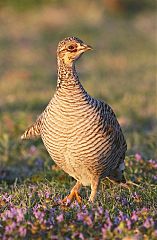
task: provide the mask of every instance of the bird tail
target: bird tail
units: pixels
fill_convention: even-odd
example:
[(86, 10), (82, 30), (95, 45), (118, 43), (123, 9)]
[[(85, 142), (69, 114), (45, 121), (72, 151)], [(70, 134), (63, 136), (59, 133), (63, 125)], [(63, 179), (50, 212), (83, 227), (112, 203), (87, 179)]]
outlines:
[(34, 124), (30, 126), (24, 133), (21, 137), (22, 141), (24, 139), (30, 139), (40, 136), (40, 130), (36, 124)]
[(126, 180), (124, 175), (122, 171), (121, 173), (116, 174), (116, 177), (115, 175), (111, 175), (108, 177), (111, 181), (112, 180), (117, 183), (126, 183)]
[(119, 166), (119, 167), (113, 170), (110, 175), (109, 178), (110, 179), (118, 183), (126, 183), (126, 180), (123, 172), (125, 168), (125, 165), (123, 161)]
[(28, 128), (21, 137), (21, 139), (30, 139), (40, 136), (41, 132), (42, 118), (43, 115), (41, 114), (38, 118), (35, 123)]

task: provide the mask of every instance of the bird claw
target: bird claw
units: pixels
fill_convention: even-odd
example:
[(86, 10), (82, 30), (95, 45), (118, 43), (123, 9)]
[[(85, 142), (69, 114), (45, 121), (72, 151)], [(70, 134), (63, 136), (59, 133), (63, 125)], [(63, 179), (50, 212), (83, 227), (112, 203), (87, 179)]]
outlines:
[(126, 184), (128, 183), (120, 183), (120, 187), (121, 186), (129, 190), (130, 192), (131, 188)]
[(72, 200), (72, 199), (69, 198), (69, 195), (65, 197), (61, 202), (62, 205), (67, 205), (67, 206), (71, 204)]
[(68, 206), (72, 203), (75, 198), (76, 200), (80, 205), (82, 202), (82, 200), (77, 191), (72, 191), (71, 193), (62, 200), (61, 204), (63, 204), (67, 206)]

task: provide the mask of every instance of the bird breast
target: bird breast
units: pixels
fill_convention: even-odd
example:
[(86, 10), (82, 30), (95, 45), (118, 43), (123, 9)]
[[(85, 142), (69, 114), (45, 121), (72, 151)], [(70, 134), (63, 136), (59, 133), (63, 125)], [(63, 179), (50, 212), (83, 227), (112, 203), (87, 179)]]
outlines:
[(45, 113), (43, 125), (42, 136), (43, 141), (49, 153), (53, 159), (63, 170), (76, 179), (79, 180), (86, 185), (90, 184), (90, 179), (92, 174), (98, 174), (97, 172), (103, 171), (104, 166), (100, 164), (102, 158), (104, 158), (105, 150), (109, 149), (109, 137), (104, 138), (104, 136), (102, 132), (102, 128), (100, 112), (98, 111), (98, 107), (86, 100), (82, 101), (80, 98), (78, 102), (76, 99), (72, 99), (68, 100), (64, 98), (64, 102), (60, 100), (62, 99), (54, 98), (50, 103)]

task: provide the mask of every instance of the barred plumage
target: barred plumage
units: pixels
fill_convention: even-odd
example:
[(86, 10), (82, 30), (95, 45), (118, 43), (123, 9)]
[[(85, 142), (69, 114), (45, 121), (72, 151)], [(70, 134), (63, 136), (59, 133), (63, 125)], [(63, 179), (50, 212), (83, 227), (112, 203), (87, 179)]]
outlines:
[(40, 135), (50, 155), (60, 168), (61, 168), (78, 181), (72, 190), (69, 196), (70, 199), (74, 194), (78, 200), (80, 200), (77, 193), (82, 185), (91, 185), (91, 192), (90, 199), (93, 203), (98, 186), (101, 178), (107, 177), (119, 181), (119, 182), (124, 181), (123, 173), (124, 167), (124, 161), (126, 149), (126, 142), (119, 124), (113, 111), (110, 106), (105, 103), (90, 96), (84, 89), (78, 78), (75, 68), (75, 62), (80, 56), (84, 52), (92, 48), (77, 38), (71, 37), (73, 38), (67, 38), (59, 43), (57, 51), (58, 71), (58, 82), (56, 91), (54, 96), (43, 113), (37, 120), (35, 124), (24, 133), (23, 138), (29, 138), (33, 135)]
[(37, 137), (41, 135), (41, 127), (43, 115), (42, 113), (37, 119), (35, 123), (30, 126), (24, 133), (21, 137), (21, 139), (31, 139)]

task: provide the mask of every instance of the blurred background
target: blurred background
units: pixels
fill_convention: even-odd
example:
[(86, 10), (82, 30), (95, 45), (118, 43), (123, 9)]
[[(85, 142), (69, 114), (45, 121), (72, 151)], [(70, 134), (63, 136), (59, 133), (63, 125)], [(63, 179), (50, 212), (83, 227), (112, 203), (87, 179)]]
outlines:
[(23, 132), (36, 118), (43, 110), (53, 95), (56, 87), (56, 48), (59, 41), (68, 36), (75, 36), (80, 38), (88, 44), (92, 45), (95, 50), (84, 55), (77, 64), (77, 67), (81, 81), (88, 93), (97, 98), (102, 99), (112, 106), (121, 124), (128, 143), (128, 151), (127, 155), (140, 153), (144, 159), (148, 159), (157, 157), (157, 150), (156, 141), (157, 137), (156, 116), (156, 105), (157, 98), (155, 72), (156, 63), (155, 48), (155, 32), (156, 4), (154, 0), (99, 0), (95, 1), (91, 0), (76, 1), (68, 0), (0, 0), (0, 180), (6, 180), (11, 181), (18, 177), (28, 176), (38, 169), (51, 165), (52, 162), (40, 140), (20, 142), (20, 137)]

